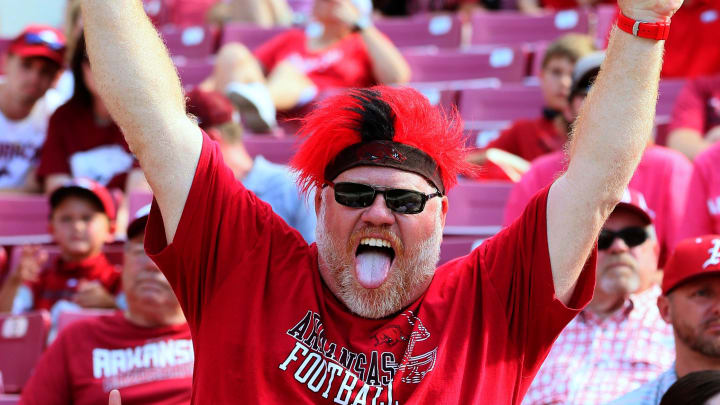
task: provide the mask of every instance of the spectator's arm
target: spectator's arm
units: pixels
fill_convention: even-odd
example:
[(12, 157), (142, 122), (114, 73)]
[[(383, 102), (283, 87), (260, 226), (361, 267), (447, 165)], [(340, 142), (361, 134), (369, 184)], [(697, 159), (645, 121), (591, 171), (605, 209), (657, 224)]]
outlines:
[(0, 313), (12, 311), (15, 297), (21, 285), (26, 282), (37, 282), (40, 272), (47, 261), (48, 257), (47, 252), (37, 246), (21, 246), (16, 249), (21, 249), (21, 253), (19, 263), (15, 267), (11, 269), (5, 281), (0, 288)]
[(697, 155), (709, 147), (711, 144), (704, 139), (701, 133), (693, 129), (687, 128), (679, 128), (674, 130), (668, 135), (667, 146), (672, 149), (676, 150), (683, 154), (691, 160), (694, 160)]
[[(653, 125), (664, 42), (636, 37), (614, 28), (602, 68), (581, 110), (573, 131), (568, 171), (554, 183), (549, 194), (547, 212), (548, 244), (556, 296), (564, 303), (569, 302), (581, 271), (602, 225), (621, 197), (650, 139)], [(681, 0), (619, 0), (622, 11), (631, 18), (647, 21), (658, 21), (670, 16), (682, 4)]]
[(71, 175), (62, 173), (63, 174), (54, 174), (48, 175), (45, 179), (44, 186), (44, 190), (45, 194), (49, 195), (56, 189), (60, 187), (68, 181), (72, 179)]
[(178, 76), (162, 41), (143, 10), (141, 0), (83, 0), (83, 20), (90, 62), (102, 98), (116, 123), (121, 127), (130, 148), (137, 157), (153, 190), (162, 214), (168, 243), (172, 242), (192, 182), (202, 146), (202, 139), (199, 128), (186, 116), (184, 97)]
[(518, 0), (517, 3), (518, 9), (522, 12), (528, 14), (537, 14), (541, 13), (543, 9), (541, 5), (539, 0)]
[(361, 34), (370, 56), (374, 76), (380, 83), (387, 84), (402, 84), (408, 82), (411, 74), (409, 66), (403, 56), (391, 41), (376, 28), (373, 25), (363, 30)]

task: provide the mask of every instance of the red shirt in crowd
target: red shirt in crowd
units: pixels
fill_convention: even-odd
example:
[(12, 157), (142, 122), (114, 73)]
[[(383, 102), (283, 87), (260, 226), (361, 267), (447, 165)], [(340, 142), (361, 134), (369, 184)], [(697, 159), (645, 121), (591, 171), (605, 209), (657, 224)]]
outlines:
[(720, 47), (717, 42), (720, 37), (720, 3), (716, 0), (686, 0), (682, 6), (673, 16), (669, 36), (665, 44), (664, 61), (661, 74), (663, 78), (678, 77), (690, 77), (720, 73)]
[(107, 404), (110, 390), (119, 389), (123, 405), (170, 405), (189, 404), (194, 356), (190, 332), (186, 323), (158, 328), (141, 327), (129, 322), (121, 311), (116, 314), (78, 321), (68, 326), (58, 334), (57, 338), (40, 359), (30, 379), (23, 389), (20, 405), (67, 405), (90, 405)]
[(128, 146), (118, 126), (112, 122), (98, 124), (91, 108), (72, 100), (57, 109), (50, 119), (48, 126), (48, 135), (42, 150), (37, 175), (41, 179), (53, 174), (66, 174), (75, 177), (83, 177), (90, 178), (110, 188), (124, 189), (127, 174), (137, 163)]
[(669, 132), (681, 128), (691, 129), (696, 131), (703, 135), (720, 124), (720, 74), (715, 76), (699, 77), (688, 80), (676, 99), (669, 128)]
[[(510, 127), (502, 131), (499, 137), (489, 143), (484, 149), (495, 148), (511, 153), (526, 160), (531, 161), (538, 157), (561, 149), (567, 140), (566, 136), (558, 132), (553, 120), (544, 116), (534, 119), (523, 119), (515, 121)], [(486, 162), (477, 173), (477, 180), (510, 180), (503, 170), (492, 162)]]
[(33, 309), (44, 309), (49, 310), (60, 300), (66, 300), (71, 301), (77, 290), (78, 283), (82, 280), (89, 281), (99, 281), (106, 290), (113, 294), (119, 293), (120, 287), (120, 273), (115, 265), (111, 264), (103, 253), (77, 262), (68, 262), (59, 257), (47, 268), (41, 273), (38, 280), (30, 285), (33, 296)]
[(341, 87), (367, 87), (378, 84), (373, 74), (371, 59), (360, 34), (351, 34), (328, 48), (318, 51), (308, 50), (307, 45), (308, 40), (304, 30), (292, 29), (273, 38), (255, 50), (255, 55), (267, 72), (272, 71), (277, 64), (284, 61), (290, 63), (308, 76), (319, 90)]
[[(630, 181), (629, 187), (642, 193), (653, 215), (654, 223), (661, 248), (660, 261), (661, 265), (672, 250), (678, 231), (684, 226), (682, 221), (693, 166), (684, 155), (664, 147), (652, 145), (645, 150), (639, 165)], [(526, 204), (536, 192), (549, 184), (568, 168), (564, 152), (559, 151), (539, 158), (533, 162), (530, 169), (512, 189), (505, 211), (504, 224), (508, 225), (523, 212)]]
[(694, 161), (694, 170), (690, 184), (683, 224), (676, 242), (688, 237), (701, 236), (707, 234), (720, 233), (720, 164), (720, 144), (716, 143), (696, 157)]
[(418, 300), (395, 315), (382, 319), (366, 319), (353, 314), (326, 288), (319, 274), (317, 245), (308, 246), (300, 234), (274, 214), (269, 206), (242, 187), (222, 161), (218, 146), (205, 135), (197, 169), (173, 242), (167, 246), (162, 218), (154, 202), (146, 233), (146, 248), (174, 288), (192, 331), (196, 359), (193, 386), (193, 403), (321, 403), (450, 404), (467, 403), (518, 404), (559, 332), (591, 298), (594, 284), (595, 255), (587, 262), (568, 307), (555, 298), (548, 248), (546, 221), (546, 205), (549, 186), (536, 195), (522, 218), (466, 256), (439, 267), (429, 288)]
[(178, 26), (184, 26), (203, 25), (207, 23), (207, 15), (210, 10), (219, 0), (143, 0), (144, 9), (155, 25), (161, 27), (167, 24)]

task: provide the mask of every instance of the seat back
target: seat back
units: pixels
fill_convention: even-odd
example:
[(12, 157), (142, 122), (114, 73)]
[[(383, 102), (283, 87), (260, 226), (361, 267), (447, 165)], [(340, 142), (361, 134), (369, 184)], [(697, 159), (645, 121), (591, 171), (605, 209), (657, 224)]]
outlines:
[(243, 142), (249, 154), (253, 157), (257, 155), (261, 155), (269, 161), (280, 164), (288, 164), (297, 149), (299, 139), (295, 137), (280, 138), (258, 135), (248, 135), (243, 137)]
[(472, 15), (471, 20), (472, 33), (470, 43), (474, 45), (485, 44), (521, 44), (530, 42), (551, 41), (562, 35), (570, 32), (589, 33), (589, 12), (578, 9), (556, 11), (537, 16), (532, 16), (515, 11), (503, 11), (491, 13), (476, 13)]
[(488, 182), (482, 183), (471, 181), (462, 181), (447, 194), (450, 202), (450, 208), (447, 215), (444, 235), (453, 235), (472, 236), (478, 238), (485, 238), (493, 235), (498, 232), (501, 228), (505, 206), (512, 186), (510, 182)]
[(540, 88), (536, 86), (513, 85), (505, 86), (495, 88), (470, 89), (462, 91), (459, 96), (459, 107), (460, 113), (464, 120), (469, 123), (477, 121), (510, 121), (522, 118), (530, 118), (537, 117), (543, 105), (543, 98)]
[(251, 50), (255, 50), (260, 45), (279, 34), (288, 30), (288, 28), (282, 27), (265, 28), (250, 24), (242, 23), (229, 23), (224, 27), (220, 43), (223, 45), (232, 42), (237, 42), (241, 43)]
[(49, 206), (47, 197), (39, 195), (2, 195), (0, 198), (0, 245), (11, 245), (21, 243), (42, 243), (50, 240), (48, 233)]
[(116, 310), (108, 309), (76, 309), (74, 310), (66, 310), (59, 313), (57, 320), (56, 331), (58, 334), (66, 327), (75, 322), (85, 319), (89, 319), (101, 316), (110, 315), (116, 312)]
[(0, 370), (2, 374), (4, 389), (6, 393), (19, 393), (29, 378), (37, 362), (43, 351), (50, 326), (50, 314), (45, 310), (18, 315), (0, 314), (0, 364)]
[(173, 58), (182, 84), (184, 89), (188, 91), (198, 85), (209, 76), (212, 72), (214, 65), (212, 58), (193, 59), (181, 58)]
[(422, 14), (406, 18), (388, 18), (377, 20), (375, 26), (389, 38), (397, 48), (402, 48), (424, 46), (431, 46), (441, 48), (456, 48), (460, 46), (462, 33), (462, 22), (458, 15), (439, 15)]
[(212, 26), (197, 26), (183, 27), (165, 26), (160, 29), (161, 36), (165, 42), (169, 52), (173, 57), (180, 56), (187, 58), (206, 58), (213, 54), (216, 45), (217, 31)]
[(411, 69), (411, 81), (415, 83), (420, 82), (433, 82), (491, 78), (496, 78), (503, 82), (521, 82), (525, 76), (527, 55), (521, 47), (506, 47), (502, 46), (489, 49), (466, 51), (450, 51), (446, 50), (434, 51), (407, 51), (403, 53)]

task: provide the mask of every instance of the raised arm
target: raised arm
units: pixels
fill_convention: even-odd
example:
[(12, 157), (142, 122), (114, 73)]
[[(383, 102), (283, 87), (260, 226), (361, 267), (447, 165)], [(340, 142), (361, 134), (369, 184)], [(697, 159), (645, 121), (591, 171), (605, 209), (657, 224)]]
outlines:
[(158, 34), (145, 14), (140, 0), (83, 0), (82, 9), (89, 59), (101, 95), (114, 120), (120, 126), (131, 149), (137, 157), (158, 202), (163, 217), (168, 244), (172, 241), (192, 182), (202, 145), (200, 130), (186, 115), (184, 96), (177, 74), (166, 49)]
[[(558, 298), (566, 303), (570, 300), (579, 275), (602, 225), (622, 196), (650, 138), (653, 125), (664, 42), (636, 37), (616, 28), (612, 33), (602, 68), (581, 110), (573, 131), (568, 171), (552, 185), (548, 199), (548, 241), (555, 291)], [(655, 22), (670, 17), (681, 4), (683, 0), (620, 0), (619, 5), (624, 14), (632, 19)]]

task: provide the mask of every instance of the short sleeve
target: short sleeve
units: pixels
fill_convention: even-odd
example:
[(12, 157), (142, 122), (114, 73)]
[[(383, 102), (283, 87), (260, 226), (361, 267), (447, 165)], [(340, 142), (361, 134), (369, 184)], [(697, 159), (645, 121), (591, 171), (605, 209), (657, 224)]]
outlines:
[(71, 174), (71, 169), (69, 163), (69, 156), (63, 140), (67, 135), (66, 131), (67, 125), (62, 121), (64, 120), (63, 113), (64, 109), (62, 108), (54, 113), (49, 120), (46, 139), (40, 153), (40, 161), (36, 174), (39, 179), (43, 179), (48, 176), (54, 174)]
[(162, 217), (157, 202), (153, 201), (145, 236), (145, 248), (150, 256), (158, 265), (174, 289), (191, 327), (198, 326), (204, 308), (232, 272), (240, 272), (244, 275), (242, 288), (254, 288), (268, 269), (267, 257), (271, 257), (270, 250), (273, 246), (283, 246), (288, 253), (296, 246), (308, 247), (300, 235), (275, 214), (269, 206), (243, 187), (223, 161), (218, 145), (203, 132), (203, 144), (195, 175), (172, 243), (167, 245)]
[(61, 333), (55, 341), (48, 348), (43, 354), (39, 360), (30, 378), (23, 388), (22, 395), (18, 405), (65, 405), (73, 402), (72, 393), (72, 379), (69, 368), (69, 359), (67, 351), (67, 345), (73, 343), (68, 341), (67, 334)]
[(688, 80), (682, 89), (675, 102), (672, 113), (669, 130), (671, 132), (678, 129), (689, 129), (697, 131), (704, 135), (705, 130), (706, 112), (704, 107), (702, 90), (700, 89), (696, 80)]
[(595, 280), (596, 250), (588, 259), (579, 277), (573, 294), (567, 306), (562, 303), (555, 295), (547, 238), (547, 202), (550, 184), (536, 194), (530, 201), (521, 216), (509, 226), (483, 244), (479, 250), (481, 267), (484, 271), (501, 303), (505, 305), (506, 314), (510, 324), (510, 335), (524, 350), (524, 371), (535, 373), (546, 356), (552, 344), (565, 326), (592, 298)]

